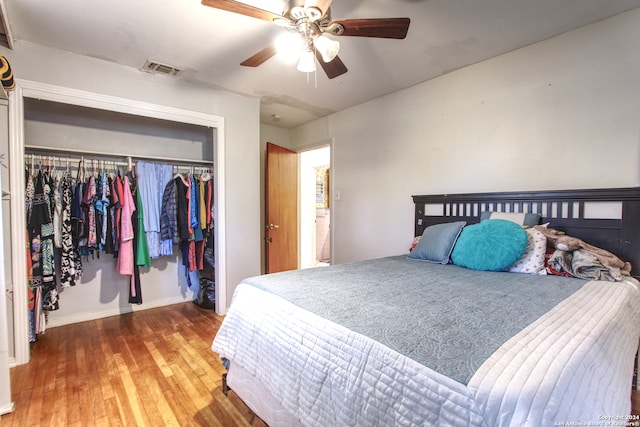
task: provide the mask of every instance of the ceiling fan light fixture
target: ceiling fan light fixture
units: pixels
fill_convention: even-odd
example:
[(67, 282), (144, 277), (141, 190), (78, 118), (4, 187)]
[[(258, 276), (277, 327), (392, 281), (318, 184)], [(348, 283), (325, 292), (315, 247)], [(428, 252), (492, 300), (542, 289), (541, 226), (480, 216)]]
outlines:
[(327, 63), (331, 62), (338, 55), (340, 47), (340, 43), (338, 41), (330, 39), (330, 38), (324, 35), (320, 35), (314, 39), (314, 46), (320, 53), (324, 62)]
[(304, 49), (300, 55), (300, 59), (297, 66), (297, 70), (302, 72), (306, 72), (308, 73), (316, 71), (315, 56), (313, 52), (309, 49)]
[(298, 35), (294, 33), (289, 33), (287, 32), (280, 35), (275, 41), (276, 50), (279, 57), (288, 63), (295, 63), (299, 58), (302, 47), (302, 40)]

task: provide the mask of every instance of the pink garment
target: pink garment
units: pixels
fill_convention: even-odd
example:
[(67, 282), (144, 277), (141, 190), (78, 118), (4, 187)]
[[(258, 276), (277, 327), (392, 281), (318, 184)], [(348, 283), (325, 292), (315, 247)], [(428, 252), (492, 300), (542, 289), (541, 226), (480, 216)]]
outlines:
[(132, 216), (136, 208), (132, 194), (130, 185), (127, 175), (124, 178), (124, 192), (121, 202), (122, 206), (121, 213), (121, 221), (119, 229), (119, 237), (120, 249), (118, 254), (117, 267), (117, 273), (125, 275), (132, 275), (134, 272), (134, 258), (133, 243), (134, 233), (133, 229)]

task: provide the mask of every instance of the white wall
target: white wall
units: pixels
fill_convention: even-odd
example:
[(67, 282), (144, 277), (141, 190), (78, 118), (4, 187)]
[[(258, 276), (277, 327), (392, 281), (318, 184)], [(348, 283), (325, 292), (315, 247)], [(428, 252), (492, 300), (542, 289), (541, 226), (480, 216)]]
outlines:
[(413, 236), (413, 206), (411, 194), (640, 186), (640, 8), (626, 13), (457, 71), (337, 113), (293, 130), (294, 145), (302, 147), (312, 141), (332, 137), (334, 193), (340, 192), (341, 200), (333, 202), (332, 222), (334, 243), (333, 262), (345, 262), (406, 252)]
[(148, 74), (135, 69), (104, 61), (48, 48), (30, 43), (18, 41), (14, 44), (14, 50), (0, 49), (1, 53), (8, 59), (16, 78), (40, 82), (172, 107), (222, 116), (225, 120), (226, 221), (227, 263), (226, 267), (227, 281), (227, 298), (229, 302), (236, 286), (244, 277), (260, 274), (260, 208), (256, 203), (260, 193), (260, 154), (259, 99), (243, 96), (184, 82), (164, 76)]
[(260, 124), (260, 134), (261, 146), (265, 152), (266, 150), (266, 143), (269, 142), (287, 148), (291, 148), (292, 143), (291, 138), (291, 129), (272, 125), (264, 124)]

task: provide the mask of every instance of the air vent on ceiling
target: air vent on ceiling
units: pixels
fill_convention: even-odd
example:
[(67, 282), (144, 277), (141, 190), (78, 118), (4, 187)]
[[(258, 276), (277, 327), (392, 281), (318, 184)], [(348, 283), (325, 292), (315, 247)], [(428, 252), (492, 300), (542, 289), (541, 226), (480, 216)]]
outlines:
[(155, 61), (147, 60), (142, 68), (143, 71), (156, 74), (160, 74), (172, 76), (175, 76), (180, 73), (181, 70), (177, 68), (164, 64)]

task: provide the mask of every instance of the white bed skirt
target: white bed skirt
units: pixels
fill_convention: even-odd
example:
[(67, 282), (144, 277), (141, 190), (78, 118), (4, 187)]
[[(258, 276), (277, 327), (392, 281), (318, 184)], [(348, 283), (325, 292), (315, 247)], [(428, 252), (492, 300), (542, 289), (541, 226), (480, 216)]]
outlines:
[(295, 427), (302, 426), (299, 421), (292, 416), (271, 394), (257, 379), (237, 364), (231, 362), (227, 377), (227, 385), (243, 400), (246, 405), (266, 423), (271, 427)]

